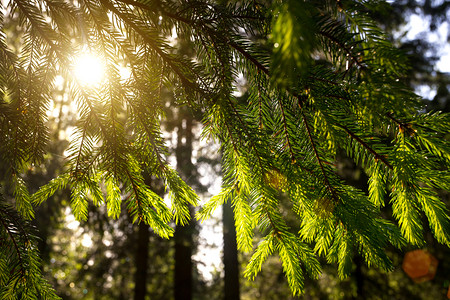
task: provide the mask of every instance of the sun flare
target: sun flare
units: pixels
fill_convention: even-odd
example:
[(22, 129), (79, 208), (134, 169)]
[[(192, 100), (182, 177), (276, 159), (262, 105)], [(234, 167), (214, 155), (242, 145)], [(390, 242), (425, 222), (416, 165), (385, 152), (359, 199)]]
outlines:
[(100, 58), (94, 54), (88, 53), (84, 53), (77, 58), (74, 63), (74, 73), (76, 78), (82, 85), (86, 86), (93, 87), (97, 85), (102, 82), (105, 76), (104, 71), (104, 67)]

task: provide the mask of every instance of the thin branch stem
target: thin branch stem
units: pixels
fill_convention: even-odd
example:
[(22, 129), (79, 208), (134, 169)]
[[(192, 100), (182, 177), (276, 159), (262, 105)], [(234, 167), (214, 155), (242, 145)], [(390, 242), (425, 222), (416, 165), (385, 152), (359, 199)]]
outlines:
[(340, 48), (344, 50), (349, 57), (351, 57), (352, 61), (358, 65), (359, 67), (363, 68), (364, 66), (359, 60), (359, 58), (352, 53), (351, 49), (349, 49), (346, 45), (341, 42), (335, 37), (327, 32), (322, 30), (323, 31), (319, 31), (320, 34), (328, 39), (332, 42), (339, 46)]
[(128, 177), (132, 186), (133, 192), (135, 195), (135, 200), (138, 207), (138, 213), (140, 221), (143, 221), (142, 215), (143, 217), (143, 211), (142, 206), (139, 200), (139, 196), (138, 189), (139, 191), (139, 186), (136, 185), (134, 180), (129, 171), (127, 168), (125, 168), (127, 177)]
[[(19, 247), (13, 234), (11, 231), (3, 218), (4, 217), (0, 217), (0, 221), (7, 232), (9, 236), (12, 241), (17, 254), (18, 258), (21, 263), (20, 265), (22, 266), (22, 258)], [(9, 217), (11, 217), (7, 211), (6, 210), (2, 208), (3, 213), (9, 215)], [(23, 267), (21, 267), (21, 272), (24, 273)]]
[(282, 102), (282, 99), (278, 99), (280, 100), (278, 101), (280, 105), (282, 115), (282, 119), (284, 131), (287, 144), (291, 157), (292, 162), (294, 162), (296, 161), (295, 157), (291, 144), (289, 137), (288, 127), (285, 113), (284, 106)]
[(384, 155), (379, 154), (371, 147), (359, 137), (348, 128), (346, 126), (339, 124), (335, 124), (339, 127), (343, 129), (355, 140), (359, 143), (365, 148), (378, 160), (382, 161), (388, 168), (392, 170), (394, 168), (393, 167), (386, 159)]
[(168, 53), (167, 53), (162, 49), (156, 45), (155, 41), (151, 40), (148, 36), (148, 34), (141, 29), (137, 24), (128, 18), (125, 14), (120, 11), (112, 4), (108, 1), (102, 0), (102, 2), (106, 8), (107, 8), (116, 15), (126, 24), (142, 37), (146, 44), (150, 46), (159, 56), (177, 75), (183, 82), (185, 84), (196, 90), (199, 90), (199, 87), (195, 85), (195, 80), (188, 79), (178, 66), (176, 65), (174, 59), (170, 58)]
[(229, 45), (240, 53), (247, 59), (254, 64), (257, 68), (258, 69), (267, 75), (269, 75), (269, 70), (264, 66), (255, 58), (249, 53), (244, 49), (236, 43), (232, 41), (228, 41), (228, 43)]
[(317, 147), (312, 135), (308, 121), (305, 114), (304, 114), (302, 105), (300, 99), (299, 100), (298, 104), (300, 108), (300, 112), (307, 131), (308, 137), (310, 141), (312, 147), (317, 161), (321, 170), (322, 176), (323, 174), (323, 179), (325, 184), (335, 200), (339, 199), (334, 189), (331, 185), (329, 181), (323, 165), (323, 163), (318, 152)]

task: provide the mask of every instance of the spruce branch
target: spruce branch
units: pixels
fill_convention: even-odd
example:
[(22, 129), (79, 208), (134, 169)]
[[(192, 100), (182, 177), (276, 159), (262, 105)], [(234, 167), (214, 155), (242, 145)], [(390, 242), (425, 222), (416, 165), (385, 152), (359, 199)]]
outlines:
[(261, 130), (263, 126), (262, 115), (263, 110), (262, 109), (262, 102), (263, 100), (261, 95), (261, 91), (260, 80), (257, 80), (257, 84), (258, 98), (258, 126)]
[(292, 148), (290, 140), (290, 136), (286, 119), (285, 111), (282, 99), (278, 99), (278, 103), (280, 104), (280, 107), (282, 115), (282, 120), (285, 138), (286, 138), (286, 142), (288, 147), (292, 162), (296, 162), (296, 160), (294, 152)]
[(337, 124), (335, 125), (341, 128), (345, 130), (344, 131), (356, 141), (360, 144), (366, 149), (374, 156), (376, 160), (379, 160), (383, 162), (389, 169), (393, 170), (393, 166), (388, 162), (385, 156), (378, 153), (371, 147), (353, 132), (347, 127), (341, 124)]
[(153, 137), (153, 134), (151, 130), (148, 125), (148, 122), (144, 119), (139, 110), (135, 105), (130, 99), (126, 98), (127, 103), (134, 109), (136, 117), (138, 118), (146, 133), (145, 137), (146, 137), (149, 142), (152, 146), (154, 153), (155, 151), (155, 156), (158, 162), (159, 166), (163, 169), (165, 168), (165, 163), (163, 157), (163, 156), (160, 152)]
[(352, 60), (352, 64), (355, 63), (361, 68), (365, 68), (367, 66), (364, 66), (361, 62), (361, 61), (360, 57), (354, 55), (352, 49), (353, 51), (354, 46), (349, 46), (347, 45), (329, 32), (324, 30), (319, 30), (318, 33), (323, 36), (342, 49), (351, 59)]
[[(61, 65), (70, 65), (70, 62), (67, 57), (63, 50), (66, 43), (67, 43), (65, 37), (59, 34), (45, 22), (41, 13), (35, 6), (30, 5), (29, 1), (15, 0), (14, 3), (19, 7), (21, 11), (24, 15), (29, 21), (32, 26), (43, 40), (47, 43), (58, 58)], [(61, 45), (56, 44), (57, 39)]]
[[(21, 253), (21, 250), (18, 245), (18, 242), (15, 237), (9, 226), (6, 222), (2, 216), (0, 216), (0, 223), (1, 221), (3, 227), (6, 231), (7, 232), (9, 237), (13, 243), (15, 250), (16, 253), (20, 263), (18, 264), (22, 267), (20, 267), (20, 271), (23, 275), (25, 272), (23, 266), (24, 264)], [(2, 204), (2, 206), (0, 206), (1, 213), (7, 215), (11, 220), (11, 217), (5, 209)], [(26, 233), (22, 230), (21, 229), (21, 233), (25, 233), (26, 237)]]
[(15, 4), (19, 7), (24, 16), (28, 19), (30, 23), (36, 30), (39, 34), (41, 38), (43, 38), (50, 47), (55, 50), (56, 46), (53, 41), (49, 37), (49, 32), (54, 33), (50, 26), (42, 19), (42, 16), (35, 6), (30, 5), (30, 1), (14, 0)]
[[(439, 198), (435, 189), (449, 190), (449, 180), (445, 172), (449, 161), (448, 142), (440, 138), (448, 132), (448, 115), (429, 116), (406, 104), (419, 102), (400, 82), (394, 81), (404, 70), (404, 61), (364, 10), (371, 4), (353, 2), (348, 11), (340, 3), (285, 0), (280, 2), (282, 9), (270, 1), (257, 8), (252, 1), (221, 4), (203, 0), (195, 1), (86, 0), (78, 3), (44, 0), (38, 2), (18, 0), (11, 2), (12, 16), (18, 15), (24, 33), (20, 42), (22, 47), (17, 56), (8, 47), (10, 38), (4, 28), (1, 13), (0, 58), (4, 99), (0, 100), (1, 135), (7, 142), (0, 147), (8, 172), (15, 176), (15, 203), (22, 201), (20, 212), (31, 210), (25, 184), (16, 177), (39, 154), (45, 153), (45, 106), (50, 100), (53, 76), (58, 73), (74, 78), (72, 91), (80, 108), (76, 136), (70, 145), (69, 170), (47, 184), (31, 198), (33, 204), (40, 203), (67, 185), (71, 187), (73, 212), (82, 218), (87, 217), (88, 195), (92, 195), (94, 204), (103, 203), (100, 182), (105, 182), (107, 214), (115, 218), (120, 214), (121, 194), (120, 185), (124, 186), (128, 209), (134, 221), (145, 222), (165, 238), (172, 234), (169, 222), (186, 223), (189, 216), (188, 204), (197, 205), (197, 197), (168, 164), (162, 129), (165, 108), (163, 86), (175, 94), (175, 105), (185, 104), (205, 115), (204, 133), (220, 141), (222, 153), (223, 188), (220, 194), (213, 197), (201, 214), (202, 218), (225, 201), (232, 201), (240, 250), (252, 249), (254, 228), (258, 226), (264, 237), (247, 267), (246, 277), (254, 277), (269, 254), (277, 250), (293, 293), (299, 295), (304, 285), (303, 269), (314, 276), (317, 265), (315, 255), (307, 244), (314, 243), (314, 252), (337, 264), (340, 278), (347, 276), (351, 269), (354, 252), (361, 253), (368, 265), (375, 264), (387, 270), (390, 262), (383, 250), (388, 241), (398, 247), (403, 245), (401, 233), (412, 243), (421, 244), (421, 210), (425, 213), (430, 227), (438, 242), (449, 244), (450, 221), (445, 204)], [(80, 41), (92, 50), (99, 50), (110, 76), (97, 92), (83, 87), (73, 75), (70, 64)], [(352, 161), (364, 165), (369, 175), (369, 195), (342, 183), (346, 178), (335, 173), (330, 160), (336, 158), (336, 149), (345, 150)], [(144, 167), (163, 180), (172, 201), (172, 210), (148, 185)], [(394, 215), (400, 227), (378, 218), (388, 185), (392, 190), (390, 196)], [(9, 241), (10, 253), (21, 251), (22, 229), (10, 227), (11, 231), (4, 231), (1, 242)], [(295, 235), (285, 215), (283, 199), (290, 202), (301, 223), (299, 238)], [(233, 96), (233, 82), (242, 72), (250, 86), (249, 92), (238, 99)], [(131, 69), (131, 77), (121, 81), (117, 66), (123, 63)], [(382, 142), (376, 134), (379, 127), (387, 139), (391, 133), (397, 133), (394, 143)], [(174, 47), (169, 34), (175, 29), (178, 36)], [(362, 70), (357, 76), (350, 78), (349, 72)], [(18, 261), (28, 259), (24, 251)], [(0, 226), (9, 225), (2, 218)]]
[(229, 45), (240, 53), (254, 65), (258, 68), (257, 69), (264, 73), (264, 74), (269, 75), (269, 70), (264, 66), (255, 58), (252, 55), (239, 45), (235, 42), (230, 40), (228, 42)]
[[(186, 73), (181, 70), (174, 59), (171, 58), (170, 55), (158, 46), (155, 41), (152, 40), (146, 32), (144, 32), (142, 28), (138, 26), (138, 23), (134, 22), (130, 18), (129, 16), (123, 13), (116, 8), (113, 4), (106, 0), (101, 0), (104, 6), (116, 15), (126, 24), (141, 36), (141, 37), (159, 56), (174, 72), (182, 81), (185, 85), (197, 91), (201, 90), (197, 85), (194, 80), (186, 77)], [(189, 73), (190, 76), (195, 74)]]
[(228, 122), (226, 122), (224, 123), (226, 128), (234, 150), (238, 156), (240, 155), (239, 152), (237, 145), (237, 143), (234, 138), (233, 135), (233, 134), (229, 125)]
[(132, 188), (134, 194), (136, 198), (136, 200), (135, 200), (138, 207), (138, 214), (140, 221), (143, 221), (143, 217), (142, 219), (143, 214), (143, 210), (141, 206), (141, 202), (139, 201), (140, 195), (139, 191), (139, 187), (136, 183), (134, 179), (130, 173), (128, 169), (127, 168), (125, 172), (126, 174), (126, 175), (130, 181)]
[(416, 130), (414, 129), (412, 124), (408, 122), (404, 122), (396, 118), (393, 114), (394, 113), (386, 113), (385, 115), (390, 119), (396, 123), (399, 127), (400, 132), (408, 134), (410, 136), (414, 136), (416, 132)]
[(77, 154), (74, 171), (75, 178), (77, 178), (79, 173), (81, 173), (79, 170), (80, 166), (80, 162), (84, 144), (85, 136), (86, 138), (87, 127), (85, 126), (84, 125), (82, 135), (78, 152), (77, 153)]
[[(240, 130), (248, 128), (245, 123), (242, 119), (235, 106), (232, 102), (230, 98), (227, 97), (227, 101), (231, 107), (234, 114), (238, 119), (241, 124)], [(255, 152), (260, 168), (262, 171), (264, 170), (261, 158), (261, 156), (256, 146), (251, 138), (248, 139), (248, 140), (251, 146)], [(253, 135), (248, 132), (247, 131), (247, 136), (250, 137)]]
[(316, 142), (315, 142), (311, 132), (310, 126), (305, 114), (304, 113), (302, 103), (300, 97), (298, 99), (298, 105), (300, 109), (300, 113), (307, 132), (308, 138), (311, 145), (313, 149), (314, 154), (321, 171), (325, 185), (331, 194), (336, 203), (340, 202), (339, 198), (337, 193), (331, 184), (325, 171), (322, 160), (318, 152)]
[[(39, 258), (37, 249), (35, 245), (36, 238), (33, 234), (33, 228), (29, 221), (25, 220), (18, 215), (16, 211), (6, 203), (2, 195), (0, 193), (0, 226), (5, 229), (0, 232), (1, 237), (0, 258), (2, 261), (2, 271), (5, 272), (1, 274), (2, 285), (0, 288), (0, 294), (3, 300), (7, 295), (13, 299), (19, 296), (24, 299), (60, 299), (49, 286), (43, 277), (39, 268)], [(6, 261), (8, 265), (3, 265)]]

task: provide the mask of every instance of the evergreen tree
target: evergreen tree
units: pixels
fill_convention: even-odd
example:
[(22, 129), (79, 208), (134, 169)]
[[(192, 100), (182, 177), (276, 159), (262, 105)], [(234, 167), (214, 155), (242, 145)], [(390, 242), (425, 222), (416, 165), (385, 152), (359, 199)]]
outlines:
[[(194, 289), (194, 281), (193, 277), (194, 271), (192, 257), (196, 248), (194, 236), (196, 229), (196, 222), (192, 217), (194, 213), (192, 206), (189, 207), (190, 215), (190, 219), (189, 223), (183, 226), (179, 225), (175, 227), (174, 238), (175, 261), (174, 272), (174, 300), (189, 300), (193, 299)], [(177, 169), (181, 176), (187, 183), (199, 186), (198, 177), (195, 173), (196, 169), (192, 162), (193, 140), (193, 118), (186, 109), (181, 108), (175, 118), (176, 136), (177, 134), (176, 143), (175, 156), (177, 165)]]
[(234, 224), (233, 210), (230, 203), (224, 203), (222, 207), (223, 211), (222, 215), (223, 223), (223, 254), (224, 276), (224, 300), (240, 300), (240, 285), (239, 278), (240, 278), (238, 253), (237, 249), (236, 234)]
[[(442, 113), (422, 113), (421, 100), (405, 85), (404, 78), (408, 71), (407, 60), (402, 52), (392, 46), (370, 15), (383, 1), (304, 1), (296, 0), (256, 1), (252, 0), (218, 4), (214, 1), (136, 0), (98, 1), (14, 0), (1, 9), (0, 72), (0, 155), (15, 197), (15, 208), (25, 222), (34, 216), (34, 205), (39, 205), (59, 189), (70, 188), (72, 213), (81, 221), (88, 217), (88, 204), (105, 205), (111, 218), (118, 218), (124, 193), (127, 209), (134, 221), (146, 223), (161, 237), (173, 236), (172, 219), (178, 224), (188, 224), (190, 217), (190, 205), (197, 205), (197, 196), (168, 163), (167, 150), (161, 130), (165, 102), (161, 98), (162, 85), (174, 92), (178, 104), (203, 113), (204, 136), (221, 143), (223, 189), (204, 206), (197, 217), (202, 220), (226, 200), (233, 205), (238, 247), (244, 251), (255, 251), (244, 273), (254, 279), (269, 255), (277, 253), (292, 293), (298, 296), (304, 289), (305, 272), (314, 279), (320, 274), (319, 256), (336, 265), (341, 279), (349, 275), (354, 254), (360, 255), (367, 265), (389, 270), (393, 265), (383, 249), (390, 245), (400, 248), (407, 244), (418, 246), (424, 244), (422, 215), (426, 217), (435, 240), (450, 246), (448, 210), (436, 190), (450, 190), (448, 167), (450, 156), (448, 141), (443, 138), (450, 130), (449, 114)], [(44, 161), (49, 138), (46, 126), (47, 110), (57, 74), (66, 78), (79, 108), (79, 120), (69, 149), (66, 170), (30, 196), (22, 177), (26, 166)], [(7, 230), (22, 223), (18, 218), (8, 218), (6, 213), (0, 215), (3, 224), (1, 256), (1, 280), (8, 286), (19, 287), (20, 295), (33, 298), (42, 287), (35, 261), (10, 270), (2, 263), (10, 257), (23, 258), (29, 242), (14, 248), (15, 236), (25, 237), (28, 231)], [(102, 60), (108, 75), (95, 89), (84, 86), (73, 74), (73, 62), (82, 50), (96, 53)], [(345, 183), (336, 169), (336, 157), (343, 152), (368, 175), (368, 194)], [(3, 20), (10, 15), (17, 16), (23, 29), (22, 46), (17, 53), (12, 49)], [(171, 200), (170, 206), (145, 183), (145, 172), (163, 180)], [(194, 44), (196, 57), (192, 58), (174, 52), (173, 34)], [(247, 100), (234, 97), (235, 82), (241, 73), (246, 80), (250, 91)], [(284, 216), (286, 207), (291, 207), (298, 219), (298, 231), (288, 225)], [(379, 212), (383, 206), (390, 206), (397, 225)], [(255, 248), (252, 242), (255, 228), (261, 232), (263, 239)], [(130, 68), (130, 77), (120, 78), (119, 65)], [(16, 289), (1, 289), (2, 293), (13, 299)]]

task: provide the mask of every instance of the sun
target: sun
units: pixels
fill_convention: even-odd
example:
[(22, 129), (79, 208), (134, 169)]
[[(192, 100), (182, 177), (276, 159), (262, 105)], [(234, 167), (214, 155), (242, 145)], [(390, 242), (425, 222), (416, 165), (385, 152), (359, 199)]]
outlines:
[(90, 87), (94, 87), (101, 83), (105, 77), (105, 73), (104, 66), (100, 58), (94, 54), (90, 53), (83, 53), (75, 59), (73, 69), (75, 77), (83, 86)]

